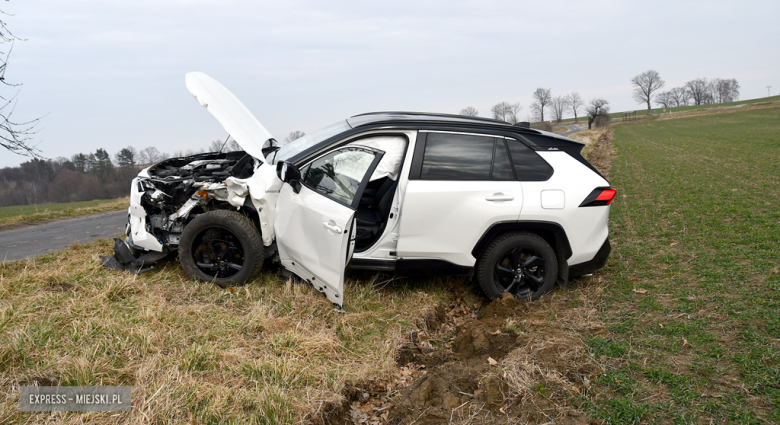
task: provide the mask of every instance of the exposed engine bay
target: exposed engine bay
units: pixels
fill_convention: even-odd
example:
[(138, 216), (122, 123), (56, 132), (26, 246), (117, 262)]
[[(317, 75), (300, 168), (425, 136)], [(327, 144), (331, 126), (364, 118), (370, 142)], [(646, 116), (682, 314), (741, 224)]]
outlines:
[[(215, 210), (230, 210), (239, 212), (259, 226), (258, 212), (263, 207), (252, 203), (246, 179), (250, 179), (263, 162), (242, 151), (222, 153), (207, 153), (164, 160), (143, 171), (133, 180), (131, 190), (131, 205), (129, 210), (126, 240), (115, 244), (115, 256), (104, 258), (104, 265), (113, 269), (140, 272), (148, 270), (150, 265), (177, 249), (185, 226), (200, 214)], [(270, 151), (276, 148), (266, 148)]]
[(147, 232), (153, 235), (165, 246), (176, 249), (185, 224), (196, 214), (212, 209), (226, 208), (228, 205), (211, 205), (210, 209), (208, 204), (230, 203), (234, 209), (243, 206), (246, 194), (238, 199), (229, 199), (226, 180), (231, 177), (242, 179), (250, 177), (255, 167), (255, 159), (242, 151), (222, 154), (206, 154), (189, 157), (172, 159), (161, 162), (148, 169), (149, 179), (138, 178), (136, 183), (143, 194), (141, 198), (141, 205), (147, 213)]

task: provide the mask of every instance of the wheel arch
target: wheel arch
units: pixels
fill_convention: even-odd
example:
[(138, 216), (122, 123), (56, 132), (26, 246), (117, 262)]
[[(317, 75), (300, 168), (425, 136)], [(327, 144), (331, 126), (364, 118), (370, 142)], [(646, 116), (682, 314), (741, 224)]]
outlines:
[(473, 249), (471, 253), (474, 258), (479, 258), (492, 240), (501, 235), (506, 233), (522, 231), (536, 234), (543, 238), (553, 249), (556, 254), (558, 266), (558, 277), (557, 284), (563, 288), (565, 288), (568, 281), (569, 272), (567, 259), (572, 256), (572, 249), (565, 231), (561, 225), (555, 222), (537, 221), (507, 221), (494, 223), (483, 234)]

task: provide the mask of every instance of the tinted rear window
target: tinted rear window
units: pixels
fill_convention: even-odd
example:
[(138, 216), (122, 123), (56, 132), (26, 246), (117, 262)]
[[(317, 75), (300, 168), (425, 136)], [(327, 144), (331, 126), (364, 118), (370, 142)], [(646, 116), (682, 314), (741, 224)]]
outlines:
[(490, 180), (491, 166), (494, 148), (494, 138), (490, 137), (440, 133), (429, 133), (427, 137), (420, 178), (424, 180)]
[(517, 140), (507, 140), (507, 144), (518, 181), (546, 181), (552, 176), (553, 170), (551, 166), (532, 150)]

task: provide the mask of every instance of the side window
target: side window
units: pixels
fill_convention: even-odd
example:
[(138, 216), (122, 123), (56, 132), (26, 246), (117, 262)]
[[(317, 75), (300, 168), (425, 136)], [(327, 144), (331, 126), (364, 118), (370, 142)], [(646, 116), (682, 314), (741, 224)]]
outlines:
[(521, 181), (546, 181), (552, 176), (553, 170), (551, 166), (532, 150), (517, 140), (506, 140), (507, 143), (517, 179)]
[(375, 158), (376, 153), (367, 149), (356, 147), (345, 147), (332, 152), (312, 162), (305, 171), (303, 183), (312, 189), (328, 197), (348, 205), (352, 204), (360, 184)]
[(496, 144), (492, 172), (492, 180), (515, 180), (515, 178), (507, 151), (506, 145), (504, 139), (496, 139)]
[(494, 148), (494, 138), (490, 137), (443, 133), (428, 133), (422, 163), (422, 168), (420, 176), (421, 180), (490, 180), (491, 166)]

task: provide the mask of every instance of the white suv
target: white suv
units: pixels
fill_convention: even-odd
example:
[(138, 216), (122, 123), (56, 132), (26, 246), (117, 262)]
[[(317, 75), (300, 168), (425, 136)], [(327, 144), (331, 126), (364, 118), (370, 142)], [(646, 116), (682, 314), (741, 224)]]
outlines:
[(217, 152), (164, 160), (142, 171), (132, 184), (127, 238), (115, 244), (115, 256), (104, 259), (106, 266), (140, 272), (156, 261), (176, 251), (187, 275), (223, 286), (244, 284), (255, 276), (268, 258), (313, 285), (340, 308), (344, 305), (343, 282), (346, 268), (380, 270), (401, 275), (424, 274), (474, 275), (484, 291), (492, 299), (507, 291), (522, 299), (535, 299), (551, 290), (556, 282), (564, 286), (569, 278), (602, 268), (609, 254), (608, 215), (615, 190), (581, 155), (582, 143), (531, 128), (525, 123), (513, 125), (494, 120), (461, 116), (398, 112), (362, 114), (343, 120), (280, 147), (262, 125), (229, 90), (203, 73), (188, 73), (186, 79), (187, 88), (244, 150), (225, 153)]

